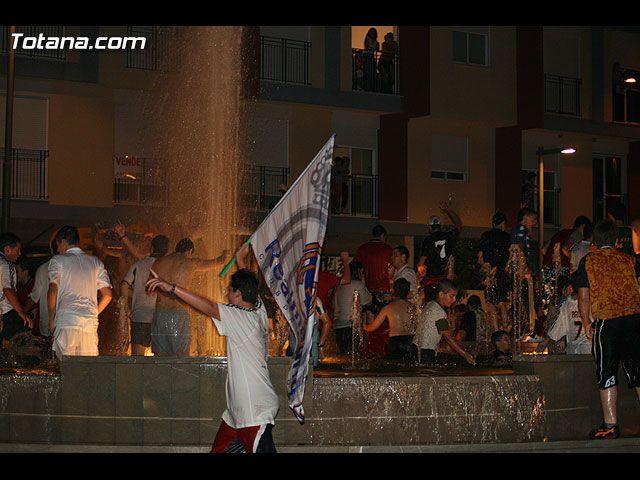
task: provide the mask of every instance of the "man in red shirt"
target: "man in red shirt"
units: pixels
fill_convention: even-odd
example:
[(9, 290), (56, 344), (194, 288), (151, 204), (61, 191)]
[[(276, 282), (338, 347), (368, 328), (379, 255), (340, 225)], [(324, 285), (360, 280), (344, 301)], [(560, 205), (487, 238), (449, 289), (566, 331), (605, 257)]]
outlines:
[[(386, 243), (387, 235), (386, 229), (380, 225), (376, 225), (372, 231), (372, 239), (359, 247), (354, 256), (353, 260), (361, 263), (364, 267), (364, 282), (372, 297), (372, 301), (370, 309), (375, 317), (384, 304), (389, 303), (383, 299), (390, 291), (390, 273), (391, 259), (393, 248)], [(365, 358), (384, 358), (386, 354), (386, 346), (389, 336), (389, 325), (387, 320), (373, 332), (367, 333), (364, 346), (361, 355)]]

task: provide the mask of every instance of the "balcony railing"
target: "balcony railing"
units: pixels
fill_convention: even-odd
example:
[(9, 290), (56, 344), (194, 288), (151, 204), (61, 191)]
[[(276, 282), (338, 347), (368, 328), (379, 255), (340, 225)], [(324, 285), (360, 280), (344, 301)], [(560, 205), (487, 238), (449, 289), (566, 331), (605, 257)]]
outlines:
[(397, 54), (390, 54), (379, 51), (368, 53), (361, 49), (352, 49), (352, 90), (360, 90), (390, 94), (399, 94), (398, 81), (399, 63)]
[(169, 52), (170, 42), (175, 41), (174, 37), (176, 33), (174, 27), (158, 26), (127, 26), (127, 37), (146, 37), (146, 45), (144, 49), (127, 49), (125, 64), (126, 68), (156, 71), (167, 71), (169, 64)]
[[(45, 150), (12, 149), (11, 162), (11, 198), (19, 200), (48, 200), (47, 179), (48, 158), (49, 152)], [(0, 159), (3, 163), (5, 153), (4, 148), (0, 148)], [(0, 186), (2, 181), (3, 170), (0, 166)]]
[[(162, 161), (152, 158), (140, 158), (141, 164), (139, 172), (126, 174), (121, 174), (114, 176), (113, 191), (113, 200), (115, 204), (126, 205), (167, 205), (169, 200), (169, 195), (167, 177), (167, 171), (164, 167)], [(116, 159), (114, 156), (114, 163)]]
[(581, 79), (545, 74), (544, 78), (545, 84), (545, 112), (568, 115), (581, 116)]
[(331, 177), (331, 189), (330, 210), (332, 214), (353, 216), (378, 217), (378, 175), (372, 175), (352, 174), (340, 179)]
[(310, 85), (310, 56), (311, 42), (264, 36), (260, 36), (260, 42), (261, 56), (260, 79), (279, 82), (306, 85)]
[(243, 183), (241, 190), (243, 193), (249, 209), (259, 211), (268, 211), (282, 196), (281, 186), (287, 186), (289, 181), (289, 168), (285, 167), (275, 167), (256, 165), (251, 165), (244, 168)]
[[(65, 31), (65, 26), (16, 26), (15, 32), (24, 34), (23, 38), (37, 38), (41, 33), (43, 37), (52, 37), (59, 38), (64, 37)], [(65, 49), (27, 48), (19, 48), (15, 50), (15, 54), (19, 56), (45, 58), (53, 60), (65, 60)], [(0, 54), (7, 54), (14, 39), (9, 37), (9, 26), (0, 26)]]

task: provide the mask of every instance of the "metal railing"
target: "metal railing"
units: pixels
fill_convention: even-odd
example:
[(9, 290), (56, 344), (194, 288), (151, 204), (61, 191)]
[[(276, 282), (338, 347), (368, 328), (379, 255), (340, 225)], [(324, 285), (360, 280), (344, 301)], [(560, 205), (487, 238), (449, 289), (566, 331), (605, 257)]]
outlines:
[(156, 71), (164, 71), (168, 69), (169, 57), (168, 53), (169, 51), (170, 42), (174, 41), (175, 29), (171, 27), (163, 26), (127, 26), (127, 37), (145, 37), (147, 41), (144, 49), (127, 49), (125, 64), (126, 68)]
[(351, 174), (340, 178), (331, 177), (331, 187), (330, 210), (332, 214), (352, 216), (378, 217), (378, 175)]
[(264, 36), (260, 36), (260, 43), (261, 64), (260, 69), (260, 79), (279, 82), (306, 85), (310, 85), (310, 56), (311, 42)]
[(398, 81), (399, 65), (399, 55), (384, 53), (381, 51), (367, 52), (362, 49), (352, 49), (352, 90), (360, 90), (398, 95), (399, 93)]
[(114, 177), (113, 184), (113, 200), (115, 204), (126, 205), (167, 205), (169, 200), (168, 173), (161, 160), (153, 158), (140, 158), (141, 162), (141, 173), (138, 175), (125, 175)]
[(290, 170), (286, 167), (274, 167), (259, 165), (249, 165), (244, 168), (243, 173), (243, 181), (241, 190), (243, 193), (249, 209), (260, 211), (268, 211), (282, 196), (281, 185), (287, 186), (289, 181), (289, 176)]
[[(19, 149), (12, 149), (11, 162), (11, 198), (21, 200), (48, 200), (47, 178), (48, 160), (49, 152), (45, 150)], [(0, 146), (0, 160), (4, 163), (5, 153), (4, 148)], [(2, 181), (3, 169), (0, 168), (0, 185)]]
[[(27, 37), (38, 38), (40, 34), (44, 37), (54, 37), (59, 38), (64, 37), (65, 30), (65, 26), (16, 26), (15, 32), (24, 34), (23, 39)], [(16, 48), (15, 54), (21, 56), (30, 57), (45, 58), (55, 60), (65, 60), (65, 49), (27, 48)], [(9, 37), (9, 26), (0, 26), (0, 54), (7, 54), (11, 45), (13, 39)]]
[(546, 74), (544, 75), (545, 91), (545, 112), (568, 115), (581, 116), (581, 79)]

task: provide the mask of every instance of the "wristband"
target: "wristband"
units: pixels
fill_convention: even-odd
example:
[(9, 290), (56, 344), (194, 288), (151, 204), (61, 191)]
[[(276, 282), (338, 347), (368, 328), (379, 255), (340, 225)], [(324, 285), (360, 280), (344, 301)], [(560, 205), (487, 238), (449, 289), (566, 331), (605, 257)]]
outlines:
[(176, 284), (173, 284), (171, 291), (168, 293), (171, 295), (175, 295)]

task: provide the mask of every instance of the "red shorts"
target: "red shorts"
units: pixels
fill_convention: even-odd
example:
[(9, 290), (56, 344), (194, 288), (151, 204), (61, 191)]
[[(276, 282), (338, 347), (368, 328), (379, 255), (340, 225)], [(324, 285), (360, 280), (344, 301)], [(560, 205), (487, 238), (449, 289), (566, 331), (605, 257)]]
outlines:
[(271, 432), (272, 424), (254, 426), (237, 429), (230, 427), (223, 419), (215, 438), (210, 453), (225, 453), (234, 440), (239, 440), (243, 447), (246, 453), (276, 453), (275, 445), (273, 443)]

